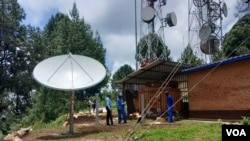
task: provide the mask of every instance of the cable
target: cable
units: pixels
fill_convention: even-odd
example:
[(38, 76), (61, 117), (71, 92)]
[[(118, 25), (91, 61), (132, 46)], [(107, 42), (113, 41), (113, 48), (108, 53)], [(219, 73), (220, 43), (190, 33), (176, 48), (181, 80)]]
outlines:
[[(220, 66), (223, 61), (219, 61), (221, 62), (219, 63), (209, 72), (205, 75), (192, 87), (190, 88), (192, 89), (188, 90), (188, 93), (191, 91), (203, 80), (217, 68), (218, 68), (219, 64)], [(244, 44), (250, 37), (249, 35), (239, 46), (240, 47), (235, 48), (227, 57), (228, 57), (238, 49), (243, 45), (241, 44)], [(145, 131), (146, 133), (146, 130), (150, 128), (153, 124), (154, 123), (150, 124), (150, 126), (144, 130), (142, 132), (140, 135), (141, 137)], [(183, 97), (180, 98), (175, 102), (171, 108), (175, 106), (178, 102), (182, 100)], [(167, 109), (165, 112), (160, 115), (160, 117), (161, 117), (166, 114), (167, 110), (168, 111)]]
[[(153, 105), (162, 92), (168, 84), (172, 79), (176, 73), (179, 69), (181, 65), (181, 63), (178, 63), (171, 72), (168, 76), (164, 81), (160, 87), (154, 95), (150, 100), (148, 103), (149, 103), (145, 108), (142, 113), (141, 120), (144, 120), (145, 117), (147, 112), (145, 111), (148, 111)], [(139, 125), (138, 121), (132, 128), (131, 130), (131, 127), (125, 136), (123, 140), (128, 138), (132, 135), (134, 131), (137, 127)]]

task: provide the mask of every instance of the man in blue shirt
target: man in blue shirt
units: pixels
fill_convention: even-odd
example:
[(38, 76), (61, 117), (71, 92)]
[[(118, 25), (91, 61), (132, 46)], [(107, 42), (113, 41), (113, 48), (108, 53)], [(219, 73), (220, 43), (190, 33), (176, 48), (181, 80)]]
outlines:
[(167, 115), (167, 119), (169, 123), (172, 122), (173, 122), (173, 99), (170, 93), (168, 91), (166, 94), (166, 103)]
[(106, 108), (107, 112), (106, 119), (106, 125), (113, 125), (113, 119), (111, 107), (112, 107), (111, 96), (109, 93), (105, 99)]
[(120, 124), (123, 119), (123, 123), (127, 123), (127, 117), (124, 107), (125, 103), (123, 101), (122, 94), (119, 94), (117, 98), (117, 104), (118, 118), (118, 124)]

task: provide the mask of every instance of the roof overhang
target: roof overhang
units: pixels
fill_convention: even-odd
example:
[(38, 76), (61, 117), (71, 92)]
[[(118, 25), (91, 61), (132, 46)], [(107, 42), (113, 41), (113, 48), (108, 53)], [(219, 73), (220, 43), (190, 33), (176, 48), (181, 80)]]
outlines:
[(206, 69), (217, 67), (217, 66), (231, 63), (244, 60), (249, 59), (250, 59), (250, 54), (245, 54), (238, 56), (229, 58), (224, 60), (222, 60), (208, 64), (203, 65), (191, 68), (186, 69), (182, 71), (182, 74), (187, 74), (200, 71)]
[(132, 84), (145, 85), (148, 83), (154, 83), (163, 81), (167, 78), (172, 74), (176, 74), (173, 76), (179, 75), (181, 74), (181, 70), (183, 70), (192, 67), (191, 65), (175, 62), (168, 61), (164, 60), (155, 60), (155, 61), (144, 67), (132, 73), (120, 80), (115, 83), (122, 84)]

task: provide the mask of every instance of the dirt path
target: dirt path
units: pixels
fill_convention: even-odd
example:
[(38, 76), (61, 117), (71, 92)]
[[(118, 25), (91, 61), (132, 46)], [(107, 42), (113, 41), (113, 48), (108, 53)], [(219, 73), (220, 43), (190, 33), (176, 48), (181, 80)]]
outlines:
[[(130, 120), (125, 124), (117, 124), (117, 119), (118, 118), (114, 117), (114, 125), (112, 126), (107, 126), (106, 123), (105, 115), (100, 115), (99, 118), (99, 124), (96, 124), (94, 116), (81, 116), (74, 120), (74, 134), (69, 136), (68, 131), (69, 131), (68, 126), (63, 126), (59, 128), (53, 129), (42, 129), (38, 131), (38, 130), (33, 131), (23, 138), (23, 141), (49, 141), (53, 140), (72, 141), (82, 141), (80, 140), (89, 141), (122, 141), (128, 132), (132, 127), (136, 125), (136, 120)], [(157, 124), (153, 125), (153, 128), (156, 128), (165, 127), (167, 123), (166, 122), (163, 124)], [(152, 120), (148, 120), (146, 121), (148, 125), (144, 127), (148, 129), (149, 123), (147, 122), (152, 122)]]

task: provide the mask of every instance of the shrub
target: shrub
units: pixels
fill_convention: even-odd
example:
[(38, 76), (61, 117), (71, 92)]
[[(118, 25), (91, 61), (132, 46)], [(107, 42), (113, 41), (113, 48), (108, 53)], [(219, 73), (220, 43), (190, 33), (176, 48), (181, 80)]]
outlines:
[(241, 124), (246, 125), (248, 125), (250, 121), (249, 117), (243, 116), (242, 117)]

